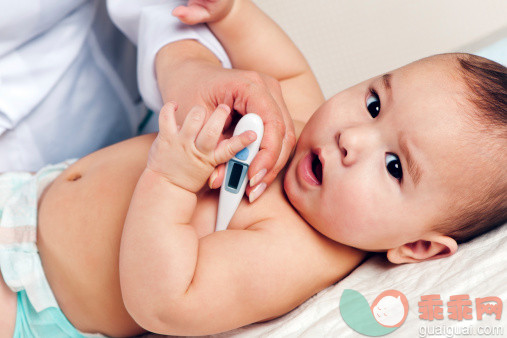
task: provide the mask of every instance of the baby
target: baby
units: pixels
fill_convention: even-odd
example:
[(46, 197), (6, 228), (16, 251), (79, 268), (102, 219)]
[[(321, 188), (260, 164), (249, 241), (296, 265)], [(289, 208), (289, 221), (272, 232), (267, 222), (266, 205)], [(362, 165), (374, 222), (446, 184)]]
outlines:
[[(206, 121), (204, 108), (194, 106), (180, 125), (175, 117), (176, 103), (166, 103), (159, 116), (160, 134), (142, 136), (102, 149), (71, 164), (65, 163), (43, 169), (23, 185), (0, 175), (0, 187), (17, 191), (0, 201), (2, 224), (11, 218), (15, 202), (36, 208), (38, 194), (37, 247), (44, 271), (39, 282), (17, 295), (18, 314), (7, 313), (0, 322), (0, 333), (15, 329), (21, 336), (23, 320), (45, 322), (39, 327), (56, 326), (62, 335), (78, 336), (84, 332), (121, 336), (140, 334), (146, 330), (164, 334), (197, 335), (220, 332), (285, 314), (319, 291), (343, 278), (364, 259), (366, 252), (385, 252), (392, 263), (418, 262), (453, 255), (459, 242), (466, 241), (507, 221), (506, 134), (507, 100), (505, 67), (479, 57), (463, 54), (446, 54), (423, 59), (343, 91), (322, 104), (302, 128), (307, 108), (319, 104), (322, 97), (312, 76), (279, 77), (280, 85), (300, 135), (288, 167), (254, 204), (243, 200), (226, 231), (214, 232), (219, 192), (204, 186), (216, 166), (227, 161), (256, 137), (250, 132), (218, 142), (231, 107), (221, 104)], [(279, 75), (278, 65), (291, 66), (292, 60), (300, 60), (296, 50), (284, 34), (249, 1), (225, 2), (208, 1), (201, 7), (178, 8), (174, 13), (187, 23), (207, 21), (226, 49), (234, 66)], [(10, 287), (16, 289), (15, 268), (7, 259), (18, 259), (5, 242), (24, 242), (34, 236), (29, 223), (32, 218), (23, 216), (23, 221), (1, 229), (0, 248), (2, 274)], [(12, 296), (3, 284), (0, 304), (12, 303)], [(42, 291), (46, 301), (31, 295)], [(252, 20), (259, 28), (252, 31)]]

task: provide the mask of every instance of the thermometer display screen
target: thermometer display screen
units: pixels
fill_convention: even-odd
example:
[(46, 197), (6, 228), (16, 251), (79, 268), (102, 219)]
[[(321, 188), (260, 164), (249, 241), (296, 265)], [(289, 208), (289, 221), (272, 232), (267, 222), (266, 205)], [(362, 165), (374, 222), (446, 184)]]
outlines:
[(234, 162), (233, 165), (231, 172), (230, 177), (228, 184), (229, 187), (233, 189), (237, 189), (241, 176), (244, 166), (238, 163)]

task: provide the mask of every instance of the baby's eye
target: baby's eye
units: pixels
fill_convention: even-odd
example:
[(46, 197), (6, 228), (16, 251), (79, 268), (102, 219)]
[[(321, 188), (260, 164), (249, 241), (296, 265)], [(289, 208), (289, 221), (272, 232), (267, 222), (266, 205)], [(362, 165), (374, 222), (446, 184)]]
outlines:
[(373, 118), (377, 117), (380, 111), (380, 100), (376, 92), (372, 89), (370, 89), (370, 94), (367, 98), (366, 103), (367, 108), (370, 114)]
[(387, 171), (388, 171), (390, 175), (397, 179), (399, 181), (401, 181), (403, 175), (401, 163), (397, 155), (389, 153), (387, 153), (385, 159)]

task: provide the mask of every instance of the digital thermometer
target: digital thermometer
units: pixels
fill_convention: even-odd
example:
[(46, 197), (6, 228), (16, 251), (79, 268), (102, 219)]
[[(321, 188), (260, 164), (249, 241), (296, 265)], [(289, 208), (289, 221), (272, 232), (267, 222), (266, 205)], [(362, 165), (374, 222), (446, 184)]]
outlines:
[(251, 130), (255, 132), (257, 136), (256, 140), (238, 153), (226, 164), (225, 173), (225, 177), (221, 187), (220, 193), (215, 231), (225, 230), (233, 216), (241, 201), (245, 191), (247, 183), (247, 173), (249, 166), (259, 150), (263, 134), (264, 128), (262, 119), (256, 114), (250, 113), (243, 116), (236, 125), (233, 136), (238, 135), (246, 131)]

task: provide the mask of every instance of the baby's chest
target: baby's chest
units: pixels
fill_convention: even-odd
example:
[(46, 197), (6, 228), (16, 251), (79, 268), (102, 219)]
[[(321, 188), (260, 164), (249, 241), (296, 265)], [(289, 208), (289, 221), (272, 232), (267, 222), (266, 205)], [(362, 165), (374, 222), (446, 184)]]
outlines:
[[(279, 204), (288, 205), (287, 211), (291, 211), (290, 205), (284, 201), (284, 197), (278, 191), (274, 186), (267, 189), (261, 197), (254, 203), (249, 203), (246, 195), (245, 195), (230, 222), (227, 229), (243, 230), (260, 221), (267, 218), (283, 217), (283, 207)], [(199, 238), (203, 237), (214, 232), (215, 228), (216, 220), (218, 209), (219, 193), (219, 189), (214, 190), (207, 190), (198, 195), (196, 207), (191, 223), (197, 231)]]

